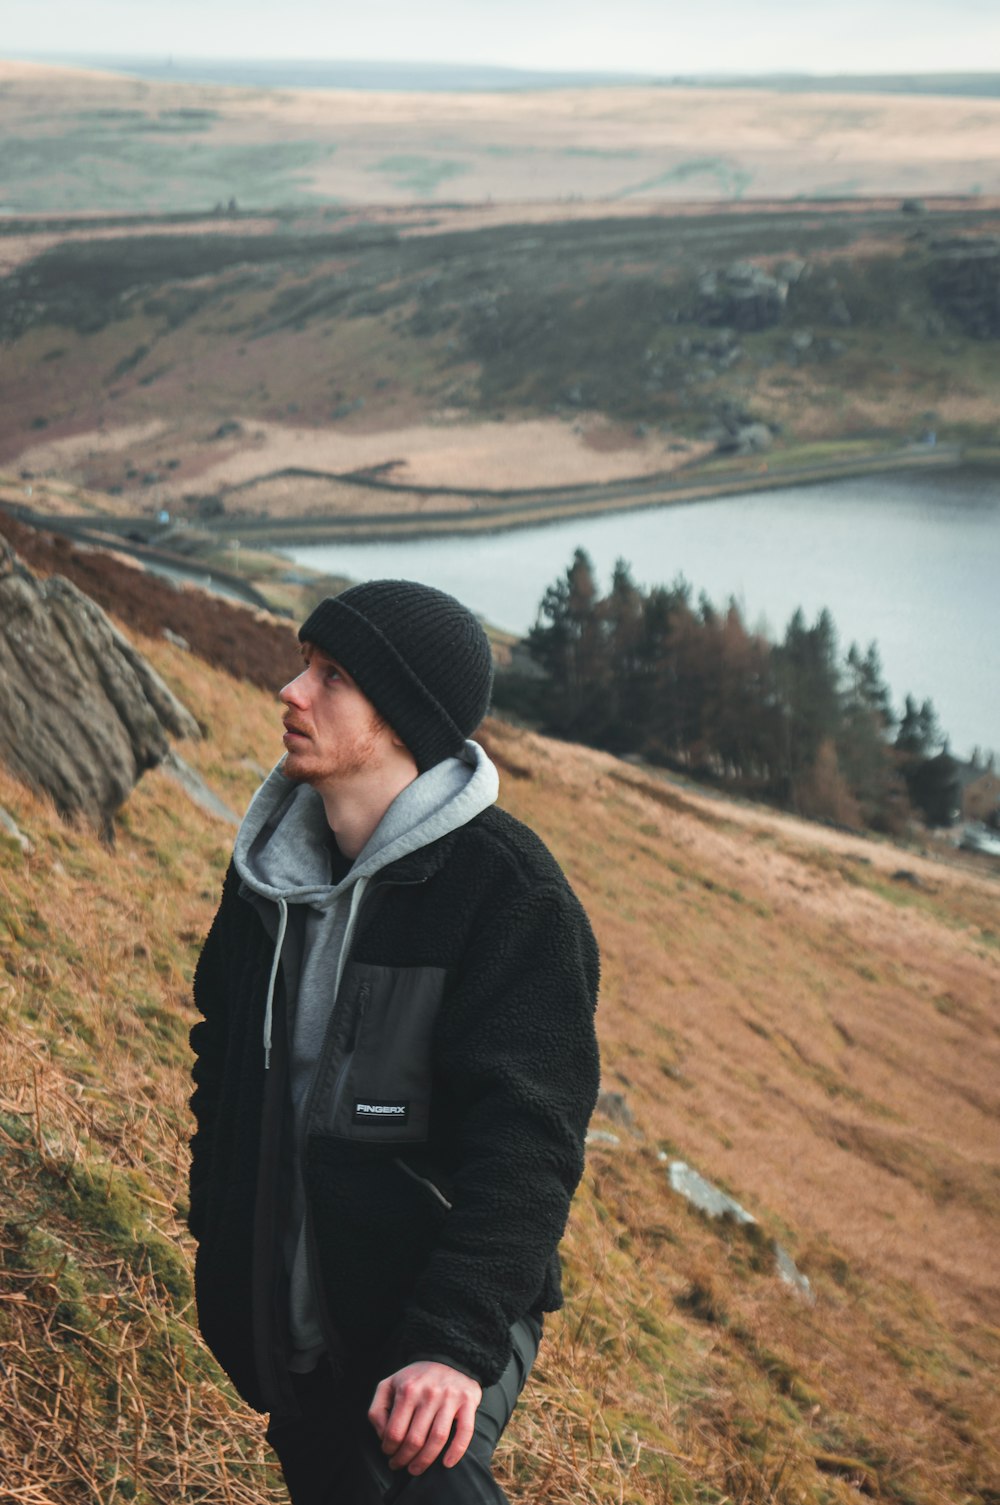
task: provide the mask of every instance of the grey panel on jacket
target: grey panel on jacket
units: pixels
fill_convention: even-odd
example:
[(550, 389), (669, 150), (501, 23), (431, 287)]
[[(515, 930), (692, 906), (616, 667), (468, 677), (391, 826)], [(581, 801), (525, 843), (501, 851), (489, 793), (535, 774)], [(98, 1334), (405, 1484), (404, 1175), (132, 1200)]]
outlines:
[(305, 1132), (349, 1140), (382, 1143), (415, 1142), (427, 1139), (430, 1112), (432, 1035), (447, 976), (446, 969), (431, 967), (398, 967), (350, 962), (341, 985), (341, 1007), (352, 1011), (351, 1032), (347, 1052), (327, 1050), (319, 1066)]

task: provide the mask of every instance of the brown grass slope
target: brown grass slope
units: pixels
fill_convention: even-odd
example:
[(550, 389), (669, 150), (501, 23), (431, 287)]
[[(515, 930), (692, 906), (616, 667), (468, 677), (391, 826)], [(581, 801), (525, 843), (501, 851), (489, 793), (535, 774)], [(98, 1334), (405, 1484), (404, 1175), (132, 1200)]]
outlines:
[[(678, 789), (610, 758), (491, 723), (485, 735), (503, 770), (503, 803), (544, 833), (591, 911), (606, 959), (600, 1020), (606, 1085), (626, 1092), (637, 1129), (592, 1149), (566, 1242), (568, 1308), (555, 1320), (502, 1460), (504, 1480), (514, 1502), (901, 1502), (997, 1502), (1000, 1479), (995, 1400), (1000, 1304), (990, 1266), (999, 1233), (997, 884), (876, 845)], [(69, 827), (0, 771), (0, 799), (34, 847), (30, 854), (0, 832), (0, 1479), (10, 1501), (260, 1501), (283, 1496), (256, 1423), (242, 1411), (194, 1335), (184, 1214), (190, 974), (227, 859), (232, 833), (194, 809), (164, 772), (146, 775), (123, 812), (115, 851)], [(230, 805), (241, 809), (279, 746), (273, 700), (161, 639), (137, 640), (209, 732), (183, 752)], [(663, 1150), (725, 1185), (761, 1220), (756, 1232), (705, 1221), (668, 1189)], [(797, 1299), (773, 1273), (772, 1238), (778, 1236), (813, 1282), (815, 1305)]]
[[(994, 444), (997, 412), (995, 265), (989, 248), (1000, 230), (998, 206), (973, 199), (930, 205), (922, 216), (900, 213), (900, 203), (768, 204), (680, 213), (661, 204), (639, 219), (610, 206), (604, 219), (479, 227), (476, 212), (452, 213), (456, 228), (383, 225), (377, 213), (344, 226), (305, 216), (282, 230), (192, 224), (182, 236), (167, 218), (85, 241), (78, 218), (65, 230), (24, 230), (25, 260), (0, 278), (0, 335), (6, 353), (0, 383), (0, 462), (29, 487), (43, 479), (90, 489), (85, 508), (254, 527), (263, 518), (371, 518), (382, 512), (464, 514), (504, 500), (477, 494), (627, 482), (699, 466), (730, 423), (759, 420), (774, 431), (769, 466), (884, 456), (932, 428), (941, 442)], [(758, 315), (705, 297), (702, 279), (743, 263), (794, 278), (785, 301)], [(379, 490), (356, 479), (374, 467), (395, 489)], [(973, 258), (956, 271), (946, 246), (956, 243)]]

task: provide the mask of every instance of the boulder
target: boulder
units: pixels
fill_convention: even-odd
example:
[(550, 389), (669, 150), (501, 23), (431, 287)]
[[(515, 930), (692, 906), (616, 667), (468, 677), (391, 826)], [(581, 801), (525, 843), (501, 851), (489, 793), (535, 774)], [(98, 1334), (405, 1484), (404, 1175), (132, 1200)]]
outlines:
[(721, 271), (706, 271), (699, 278), (696, 317), (698, 323), (711, 326), (729, 326), (740, 331), (756, 331), (772, 327), (781, 321), (788, 293), (788, 283), (782, 278), (772, 276), (750, 263), (736, 262)]
[(170, 749), (162, 764), (163, 770), (177, 782), (194, 804), (213, 817), (235, 828), (240, 827), (241, 819), (211, 788), (197, 771), (189, 765), (174, 751)]
[(31, 841), (20, 829), (8, 811), (0, 806), (0, 833), (6, 836), (17, 845), (25, 856), (33, 855), (34, 847)]
[(742, 456), (762, 453), (770, 448), (773, 440), (773, 432), (767, 424), (757, 421), (748, 421), (726, 426), (725, 422), (707, 431), (705, 437), (714, 442), (719, 453)]
[(598, 1096), (595, 1112), (605, 1117), (610, 1121), (631, 1130), (636, 1128), (634, 1116), (625, 1096), (622, 1092), (608, 1090), (601, 1090)]
[(933, 243), (929, 268), (929, 283), (932, 296), (939, 309), (954, 319), (966, 334), (982, 339), (1000, 338), (1000, 237), (944, 237)]
[(61, 815), (82, 816), (107, 839), (113, 839), (113, 817), (143, 772), (165, 760), (170, 750), (167, 736), (199, 737), (198, 724), (150, 665), (91, 599), (61, 576), (37, 578), (0, 539), (0, 759), (32, 789), (50, 795)]
[[(673, 1191), (682, 1196), (701, 1213), (713, 1219), (726, 1218), (745, 1229), (755, 1231), (759, 1229), (758, 1220), (737, 1201), (683, 1161), (670, 1159), (662, 1150), (657, 1157), (662, 1162), (667, 1161), (669, 1183)], [(774, 1260), (774, 1269), (782, 1281), (796, 1294), (811, 1304), (815, 1304), (815, 1296), (809, 1279), (798, 1267), (787, 1249), (775, 1240), (769, 1240)]]

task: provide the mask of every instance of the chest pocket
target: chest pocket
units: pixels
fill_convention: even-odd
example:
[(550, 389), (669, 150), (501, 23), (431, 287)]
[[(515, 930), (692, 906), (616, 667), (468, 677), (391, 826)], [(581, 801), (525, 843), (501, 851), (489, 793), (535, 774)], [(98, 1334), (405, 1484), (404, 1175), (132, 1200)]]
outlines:
[(345, 974), (340, 995), (351, 1009), (351, 1029), (343, 1054), (331, 1080), (320, 1084), (310, 1118), (309, 1130), (344, 1140), (374, 1143), (420, 1142), (426, 1140), (429, 1126), (432, 1067), (431, 1056), (432, 1036), (447, 977), (446, 969), (423, 967), (399, 968), (353, 963)]

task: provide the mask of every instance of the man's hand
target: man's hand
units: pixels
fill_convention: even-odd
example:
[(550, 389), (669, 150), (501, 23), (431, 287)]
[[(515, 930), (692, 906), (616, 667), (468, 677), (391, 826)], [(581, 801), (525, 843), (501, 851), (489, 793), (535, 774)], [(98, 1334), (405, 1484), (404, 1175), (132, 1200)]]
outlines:
[(454, 1428), (454, 1435), (442, 1461), (446, 1468), (454, 1467), (464, 1455), (473, 1436), (476, 1412), (483, 1392), (477, 1381), (442, 1363), (421, 1361), (407, 1366), (382, 1381), (377, 1387), (368, 1415), (393, 1469), (408, 1468), (411, 1475), (420, 1475), (439, 1457)]

